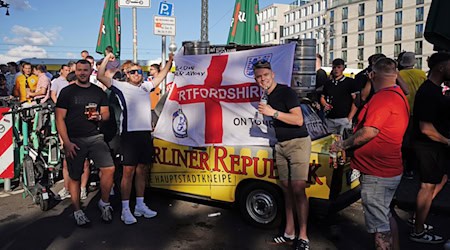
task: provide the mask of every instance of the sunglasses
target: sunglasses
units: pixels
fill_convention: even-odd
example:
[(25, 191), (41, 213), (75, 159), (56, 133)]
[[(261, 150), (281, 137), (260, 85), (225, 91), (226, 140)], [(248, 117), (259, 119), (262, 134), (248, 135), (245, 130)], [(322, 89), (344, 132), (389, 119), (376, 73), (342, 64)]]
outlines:
[(140, 69), (138, 70), (132, 70), (128, 71), (129, 74), (133, 74), (137, 73), (141, 75), (142, 74), (142, 70)]
[(270, 62), (265, 59), (260, 59), (262, 60), (259, 60), (253, 63), (253, 69), (260, 69), (262, 68), (271, 69), (271, 65)]

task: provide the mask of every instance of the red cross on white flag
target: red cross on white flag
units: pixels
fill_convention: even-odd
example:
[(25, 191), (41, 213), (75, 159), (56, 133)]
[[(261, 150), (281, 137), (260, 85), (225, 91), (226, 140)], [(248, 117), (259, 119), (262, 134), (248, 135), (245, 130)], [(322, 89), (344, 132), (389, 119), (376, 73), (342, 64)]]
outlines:
[(271, 123), (271, 118), (258, 116), (257, 107), (261, 94), (261, 89), (255, 82), (252, 69), (254, 62), (263, 59), (271, 62), (277, 83), (289, 85), (291, 81), (295, 44), (287, 44), (270, 47), (229, 53), (188, 56), (178, 55), (175, 58), (176, 71), (173, 86), (157, 124), (154, 135), (158, 138), (179, 144), (193, 146), (222, 145), (269, 145), (269, 142), (274, 141), (274, 133)]

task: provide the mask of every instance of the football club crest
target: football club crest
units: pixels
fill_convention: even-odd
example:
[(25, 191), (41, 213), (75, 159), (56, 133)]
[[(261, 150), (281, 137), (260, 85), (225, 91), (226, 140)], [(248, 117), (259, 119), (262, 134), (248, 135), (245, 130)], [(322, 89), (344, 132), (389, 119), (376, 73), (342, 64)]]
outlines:
[(188, 126), (187, 119), (185, 115), (182, 110), (183, 109), (178, 109), (172, 116), (172, 129), (175, 136), (175, 137), (180, 138), (185, 138), (188, 136), (187, 132)]
[(254, 74), (253, 69), (254, 64), (259, 61), (264, 61), (271, 62), (272, 57), (272, 53), (268, 53), (270, 54), (266, 54), (260, 55), (247, 57), (246, 63), (244, 71), (244, 75), (249, 78), (254, 78)]

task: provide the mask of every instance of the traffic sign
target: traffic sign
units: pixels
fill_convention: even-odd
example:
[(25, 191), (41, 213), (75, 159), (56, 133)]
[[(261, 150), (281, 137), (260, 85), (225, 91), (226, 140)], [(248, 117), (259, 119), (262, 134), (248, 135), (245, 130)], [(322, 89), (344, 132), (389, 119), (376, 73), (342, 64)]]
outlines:
[(150, 0), (119, 0), (119, 7), (137, 7), (146, 8), (150, 8)]
[(158, 15), (163, 16), (172, 16), (173, 14), (173, 5), (172, 3), (164, 2), (160, 2), (159, 7)]
[(155, 14), (154, 19), (154, 35), (171, 36), (175, 36), (176, 32), (176, 19), (175, 17), (161, 16), (156, 16)]

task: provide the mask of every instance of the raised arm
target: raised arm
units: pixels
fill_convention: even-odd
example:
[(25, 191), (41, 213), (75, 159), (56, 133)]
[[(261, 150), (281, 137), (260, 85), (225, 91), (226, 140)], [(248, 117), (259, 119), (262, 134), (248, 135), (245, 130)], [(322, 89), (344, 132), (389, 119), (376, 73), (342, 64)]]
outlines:
[(105, 73), (106, 73), (106, 66), (109, 60), (113, 55), (114, 54), (111, 53), (107, 54), (100, 65), (98, 69), (97, 76), (97, 80), (99, 81), (108, 88), (110, 88), (112, 84), (111, 78), (107, 77)]
[(166, 77), (172, 66), (173, 59), (174, 55), (171, 53), (170, 55), (169, 53), (169, 58), (168, 62), (165, 66), (159, 73), (152, 81), (155, 88), (157, 88)]

